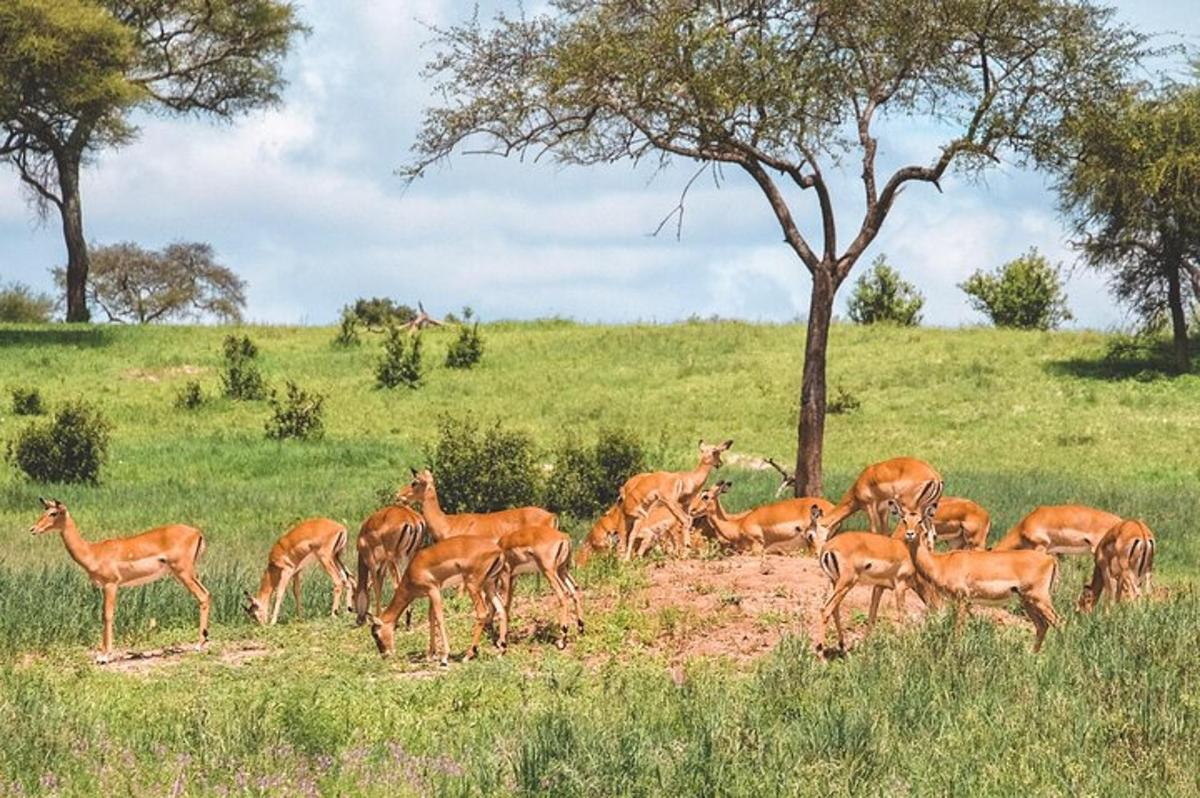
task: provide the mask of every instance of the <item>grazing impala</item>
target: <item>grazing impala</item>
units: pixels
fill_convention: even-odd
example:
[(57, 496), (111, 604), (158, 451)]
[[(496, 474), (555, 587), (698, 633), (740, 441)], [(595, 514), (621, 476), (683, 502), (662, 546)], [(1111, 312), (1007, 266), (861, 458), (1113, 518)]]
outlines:
[(376, 511), (362, 523), (357, 540), (357, 581), (354, 601), (356, 614), (356, 625), (361, 626), (365, 621), (370, 602), (369, 595), (373, 588), (376, 614), (381, 611), (382, 588), (389, 570), (395, 583), (400, 584), (401, 570), (421, 546), (425, 531), (425, 522), (421, 515), (408, 507), (390, 505)]
[(623, 536), (624, 522), (624, 516), (619, 503), (610, 507), (595, 523), (580, 547), (577, 558), (578, 565), (584, 566), (591, 557), (593, 553), (612, 550), (613, 540), (619, 540)]
[(1106, 533), (1122, 520), (1118, 515), (1082, 505), (1058, 505), (1054, 506), (1039, 506), (1019, 522), (993, 547), (993, 551), (1008, 551), (1022, 549), (1036, 549), (1055, 554), (1071, 554), (1092, 553)]
[(278, 539), (269, 552), (267, 566), (264, 572), (256, 595), (245, 592), (246, 604), (243, 609), (262, 626), (268, 623), (268, 608), (273, 594), (275, 599), (269, 622), (271, 626), (277, 623), (283, 599), (290, 582), (292, 586), (297, 618), (301, 615), (302, 609), (300, 582), (301, 571), (315, 562), (319, 563), (333, 581), (333, 600), (331, 617), (336, 615), (344, 593), (346, 611), (349, 613), (354, 584), (340, 557), (348, 542), (346, 526), (327, 518), (312, 518), (299, 523)]
[(930, 482), (922, 492), (918, 511), (913, 511), (894, 503), (893, 508), (901, 517), (896, 530), (902, 534), (916, 572), (940, 594), (948, 597), (956, 603), (956, 630), (960, 628), (971, 603), (1004, 604), (1017, 597), (1035, 628), (1034, 652), (1039, 651), (1048, 628), (1059, 624), (1050, 593), (1057, 574), (1057, 559), (1041, 551), (989, 551), (965, 550), (935, 553), (936, 531), (933, 521), (942, 489), (941, 483)]
[(934, 522), (938, 540), (948, 543), (951, 549), (985, 549), (990, 531), (990, 516), (986, 509), (969, 499), (953, 497), (944, 497), (939, 502)]
[(499, 620), (498, 644), (503, 652), (507, 635), (507, 616), (497, 591), (498, 583), (505, 569), (504, 554), (496, 543), (489, 538), (474, 536), (457, 536), (436, 543), (417, 552), (410, 561), (390, 603), (379, 617), (368, 613), (372, 636), (381, 655), (387, 657), (395, 653), (395, 628), (397, 620), (417, 598), (426, 598), (430, 601), (429, 613), (430, 635), (427, 655), (432, 657), (435, 649), (440, 651), (440, 665), (448, 666), (449, 648), (441, 590), (452, 578), (459, 577), (473, 604), (475, 619), (471, 643), (464, 656), (465, 661), (477, 656), (479, 640), (486, 625), (498, 614)]
[(437, 541), (464, 535), (481, 535), (496, 539), (509, 532), (528, 526), (545, 526), (558, 527), (558, 520), (556, 515), (538, 507), (522, 507), (487, 513), (472, 513), (446, 514), (441, 508), (433, 475), (428, 468), (419, 472), (413, 469), (413, 480), (396, 494), (396, 502), (405, 506), (419, 501), (429, 534)]
[[(832, 584), (833, 592), (822, 607), (820, 617), (822, 639), (831, 619), (835, 622), (840, 650), (845, 650), (844, 631), (840, 614), (840, 605), (851, 589), (858, 584), (871, 585), (872, 591), (866, 634), (870, 634), (877, 617), (879, 603), (884, 590), (889, 589), (894, 593), (898, 619), (903, 619), (906, 594), (909, 588), (914, 590), (927, 607), (935, 601), (932, 592), (918, 576), (905, 546), (900, 528), (890, 537), (868, 532), (842, 532), (832, 537), (832, 524), (822, 520), (826, 514), (820, 505), (813, 504), (810, 508), (810, 520), (807, 527), (798, 527), (796, 531), (803, 531), (809, 546), (816, 551), (820, 566)], [(818, 650), (823, 649), (823, 643), (818, 643)]]
[(111, 655), (116, 601), (119, 588), (143, 585), (169, 575), (173, 576), (197, 599), (200, 615), (200, 648), (207, 644), (210, 595), (195, 574), (196, 564), (206, 545), (202, 532), (192, 527), (178, 524), (160, 527), (130, 537), (88, 542), (80, 534), (66, 506), (56, 500), (41, 499), (45, 511), (29, 531), (36, 536), (50, 532), (59, 533), (69, 554), (86, 572), (90, 581), (103, 591), (103, 633), (101, 651), (97, 661), (107, 662)]
[(914, 507), (917, 495), (928, 482), (943, 482), (939, 473), (925, 462), (910, 457), (899, 457), (871, 465), (862, 471), (852, 486), (825, 520), (834, 532), (849, 517), (861, 509), (867, 514), (871, 532), (886, 532), (888, 504), (889, 500), (897, 500), (902, 507), (910, 509)]
[[(706, 445), (702, 439), (699, 443), (699, 461), (695, 470), (684, 472), (649, 472), (636, 475), (627, 480), (620, 490), (619, 499), (625, 523), (619, 534), (618, 544), (623, 550), (626, 545), (625, 534), (645, 510), (647, 498), (655, 492), (664, 502), (672, 502), (681, 510), (689, 505), (694, 495), (702, 489), (711, 471), (722, 466), (721, 455), (732, 447), (733, 441), (729, 440), (717, 445)], [(689, 527), (685, 532), (685, 545), (688, 545)]]
[(503, 596), (505, 617), (510, 618), (514, 578), (523, 574), (540, 572), (547, 580), (559, 603), (560, 611), (559, 615), (560, 635), (556, 644), (559, 649), (565, 649), (572, 610), (577, 628), (582, 634), (584, 626), (578, 588), (570, 574), (572, 544), (569, 536), (553, 527), (526, 527), (502, 536), (497, 543), (504, 554), (506, 568), (500, 579)]
[(820, 498), (803, 497), (778, 501), (736, 514), (728, 514), (720, 503), (720, 496), (731, 488), (732, 482), (722, 481), (696, 495), (689, 509), (693, 515), (705, 518), (722, 544), (731, 548), (759, 553), (781, 553), (802, 547), (806, 543), (802, 525), (810, 519), (812, 507), (817, 507), (825, 514), (833, 509), (832, 503)]
[(1095, 549), (1095, 563), (1091, 581), (1085, 584), (1077, 606), (1081, 612), (1089, 612), (1106, 593), (1111, 601), (1118, 602), (1125, 598), (1136, 598), (1149, 588), (1156, 545), (1155, 536), (1143, 521), (1137, 520), (1124, 520), (1108, 531)]

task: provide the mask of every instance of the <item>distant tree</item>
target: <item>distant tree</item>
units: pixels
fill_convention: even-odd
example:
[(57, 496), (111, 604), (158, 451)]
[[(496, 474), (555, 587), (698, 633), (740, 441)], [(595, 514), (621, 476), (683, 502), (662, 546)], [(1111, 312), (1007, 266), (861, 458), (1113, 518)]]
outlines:
[(1073, 318), (1067, 307), (1067, 298), (1062, 286), (1060, 268), (1052, 264), (1032, 247), (1026, 254), (1003, 265), (990, 274), (979, 269), (959, 286), (969, 297), (973, 308), (987, 315), (997, 327), (1046, 330), (1054, 329)]
[(881, 254), (873, 262), (869, 271), (861, 275), (855, 283), (848, 304), (848, 314), (851, 320), (859, 324), (890, 323), (905, 326), (916, 326), (920, 324), (924, 298), (914, 285), (902, 279), (899, 273), (888, 264), (885, 256)]
[(295, 35), (304, 30), (291, 3), (280, 0), (4, 0), (0, 5), (0, 159), (13, 165), (41, 215), (53, 205), (61, 216), (67, 252), (66, 283), (66, 320), (86, 321), (89, 260), (82, 218), (80, 170), (97, 152), (131, 142), (138, 131), (129, 118), (137, 109), (178, 114), (206, 114), (225, 119), (249, 109), (276, 102), (283, 83), (279, 65)]
[[(145, 323), (187, 318), (196, 319), (209, 317), (228, 322), (239, 322), (245, 303), (245, 283), (228, 268), (217, 263), (212, 246), (202, 243), (174, 243), (159, 251), (146, 250), (136, 244), (127, 242), (95, 248), (91, 253), (90, 280), (87, 291), (89, 305), (100, 307), (110, 321)], [(55, 269), (55, 278), (62, 287), (66, 285), (66, 269)]]
[(394, 326), (405, 326), (417, 317), (417, 311), (411, 307), (386, 297), (358, 298), (352, 305), (346, 306), (343, 310), (344, 315), (349, 314), (356, 318), (362, 325), (371, 330), (388, 330)]
[(1061, 208), (1073, 224), (1077, 245), (1090, 266), (1106, 275), (1112, 293), (1140, 317), (1146, 329), (1159, 329), (1168, 318), (1172, 327), (1174, 366), (1183, 373), (1190, 369), (1187, 307), (1200, 297), (1200, 85), (1170, 85), (1157, 90), (1125, 94), (1116, 102), (1082, 114), (1072, 129), (1078, 155), (1067, 163), (1058, 186)]
[(19, 323), (44, 323), (49, 321), (55, 306), (55, 301), (51, 296), (36, 292), (28, 286), (17, 282), (12, 282), (0, 288), (0, 322)]
[[(1061, 125), (1076, 109), (1120, 88), (1145, 48), (1143, 37), (1114, 21), (1114, 10), (1085, 0), (915, 0), (909, 3), (860, 0), (655, 0), (642, 2), (557, 0), (535, 17), (499, 15), (487, 29), (477, 19), (438, 31), (427, 73), (438, 82), (403, 176), (413, 180), (463, 148), (503, 155), (548, 157), (576, 166), (648, 159), (664, 166), (677, 159), (698, 164), (694, 175), (722, 165), (743, 172), (763, 193), (791, 250), (812, 279), (798, 420), (797, 495), (822, 495), (821, 466), (826, 407), (826, 355), (835, 294), (877, 235), (898, 196), (913, 185), (936, 185), (952, 166), (977, 172), (1007, 160), (1039, 162), (1058, 146)], [(876, 161), (880, 120), (923, 119), (935, 115), (946, 138), (921, 161), (881, 175)], [(836, 198), (828, 172), (851, 162), (861, 179), (861, 215), (846, 242), (835, 214), (850, 204)], [(819, 232), (817, 240), (802, 230), (795, 213), (801, 194), (816, 200), (803, 214)]]

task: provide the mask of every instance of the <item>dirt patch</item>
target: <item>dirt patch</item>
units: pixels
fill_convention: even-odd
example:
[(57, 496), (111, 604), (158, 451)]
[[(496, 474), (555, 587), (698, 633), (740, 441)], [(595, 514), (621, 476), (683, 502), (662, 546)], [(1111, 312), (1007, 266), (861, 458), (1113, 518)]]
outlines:
[(145, 369), (135, 368), (124, 371), (121, 376), (125, 379), (150, 383), (157, 383), (167, 379), (172, 379), (187, 376), (193, 376), (206, 372), (205, 368), (193, 365), (184, 365), (160, 369)]
[[(195, 646), (174, 646), (142, 651), (130, 651), (119, 653), (106, 663), (97, 663), (98, 667), (108, 671), (136, 675), (151, 672), (180, 663), (188, 656), (199, 654)], [(261, 644), (251, 643), (229, 645), (221, 649), (217, 655), (222, 664), (238, 667), (252, 660), (268, 655), (270, 650)]]

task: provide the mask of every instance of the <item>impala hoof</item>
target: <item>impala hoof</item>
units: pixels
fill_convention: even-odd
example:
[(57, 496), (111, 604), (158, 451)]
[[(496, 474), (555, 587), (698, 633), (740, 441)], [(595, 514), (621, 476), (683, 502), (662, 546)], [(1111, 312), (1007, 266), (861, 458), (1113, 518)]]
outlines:
[(448, 669), (449, 665), (449, 661), (447, 657), (442, 657), (439, 662), (440, 667), (444, 669)]
[(578, 633), (583, 634), (585, 630), (585, 624), (582, 619), (578, 619), (577, 622)]

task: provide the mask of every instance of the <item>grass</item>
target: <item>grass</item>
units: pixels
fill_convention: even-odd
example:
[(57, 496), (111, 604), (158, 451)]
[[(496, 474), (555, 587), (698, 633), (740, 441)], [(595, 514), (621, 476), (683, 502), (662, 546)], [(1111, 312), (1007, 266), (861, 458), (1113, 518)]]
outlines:
[[(826, 494), (837, 496), (864, 464), (902, 453), (929, 459), (947, 476), (947, 493), (973, 497), (992, 510), (995, 537), (1036, 504), (1078, 501), (1145, 518), (1160, 537), (1157, 583), (1168, 587), (1169, 599), (1084, 618), (1068, 611), (1084, 567), (1068, 567), (1056, 600), (1069, 621), (1034, 658), (1027, 632), (975, 620), (955, 639), (946, 615), (898, 632), (884, 628), (846, 659), (823, 665), (794, 639), (749, 667), (722, 660), (690, 661), (681, 685), (640, 642), (707, 622), (692, 612), (666, 607), (647, 612), (624, 599), (645, 577), (600, 561), (580, 578), (615, 595), (611, 610), (589, 614), (589, 633), (562, 654), (546, 643), (516, 644), (510, 653), (432, 675), (419, 660), (427, 636), (420, 617), (398, 641), (397, 661), (380, 661), (365, 632), (328, 617), (328, 584), (318, 575), (305, 580), (306, 619), (267, 629), (252, 626), (239, 609), (241, 590), (255, 586), (269, 543), (301, 517), (327, 515), (357, 527), (380, 493), (422, 461), (439, 413), (501, 419), (551, 448), (570, 429), (586, 436), (604, 426), (634, 428), (663, 467), (691, 466), (696, 438), (735, 438), (734, 452), (783, 458), (793, 451), (802, 328), (736, 323), (595, 327), (556, 322), (485, 325), (486, 357), (471, 371), (440, 368), (452, 332), (427, 334), (427, 384), (418, 391), (375, 389), (376, 336), (349, 351), (332, 348), (332, 329), (250, 328), (268, 383), (279, 388), (287, 377), (326, 396), (326, 437), (315, 444), (266, 439), (267, 404), (216, 399), (191, 412), (174, 408), (175, 393), (189, 379), (218, 394), (221, 328), (0, 327), (0, 397), (17, 387), (36, 387), (50, 406), (81, 395), (98, 402), (115, 423), (112, 457), (98, 486), (35, 485), (0, 465), (0, 725), (0, 794), (650, 795), (655, 794), (1200, 794), (1200, 663), (1193, 645), (1200, 607), (1193, 581), (1200, 545), (1192, 531), (1200, 375), (1157, 378), (1098, 366), (1109, 342), (1101, 334), (835, 327), (829, 379), (857, 399), (860, 407), (828, 419)], [(41, 493), (67, 502), (86, 537), (97, 539), (176, 520), (202, 527), (210, 540), (201, 575), (214, 595), (214, 650), (136, 674), (96, 669), (86, 652), (99, 640), (99, 598), (56, 539), (28, 536)], [(195, 605), (177, 584), (165, 582), (121, 593), (117, 616), (118, 646), (150, 648), (193, 641)], [(777, 484), (771, 474), (725, 469), (731, 510), (767, 500)], [(465, 603), (451, 599), (452, 644), (461, 651), (469, 624)], [(0, 441), (29, 422), (0, 407)], [(226, 656), (248, 646), (266, 651), (234, 666)]]

